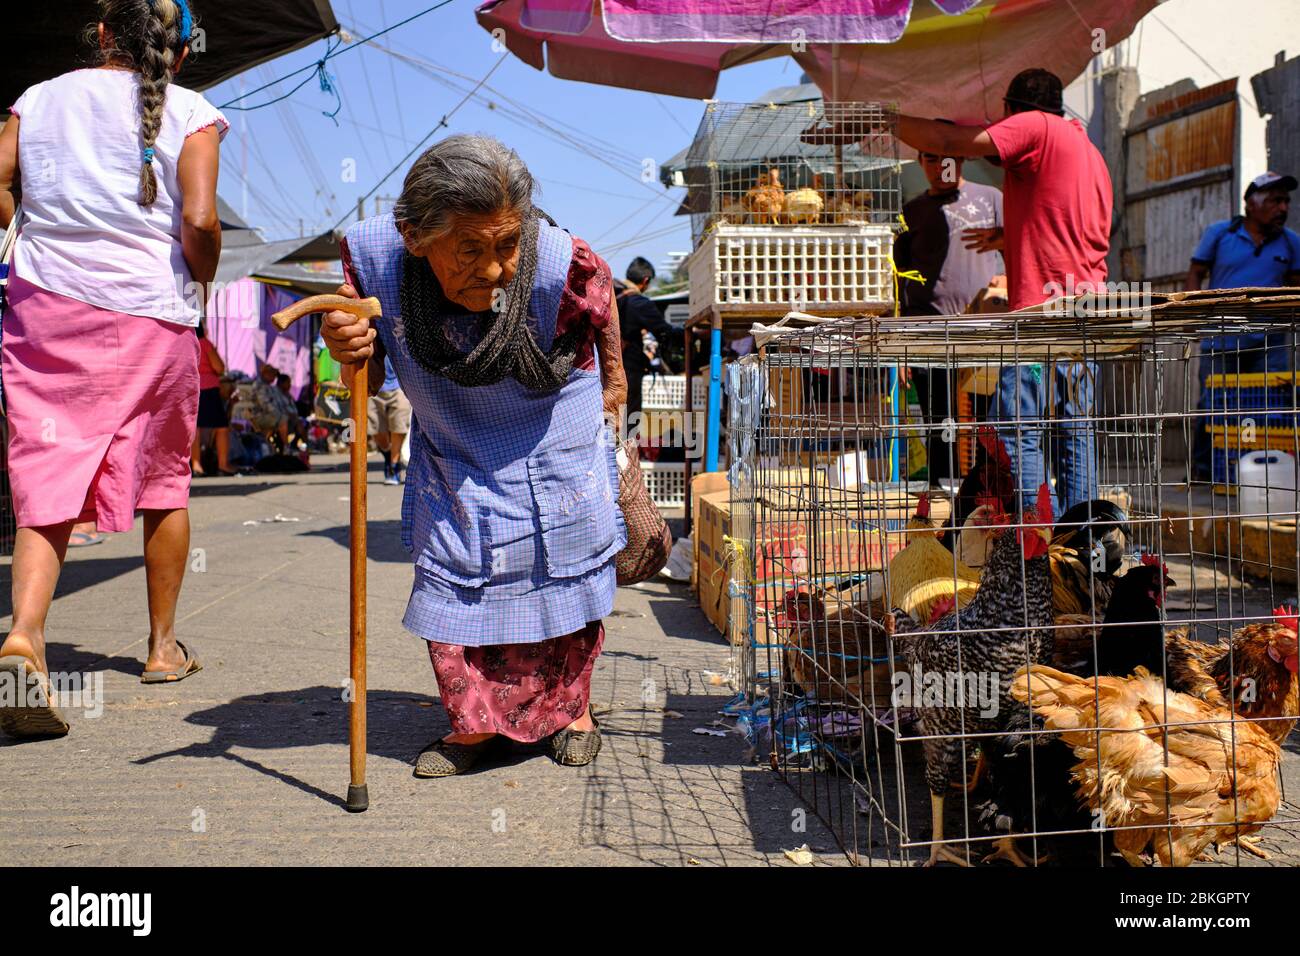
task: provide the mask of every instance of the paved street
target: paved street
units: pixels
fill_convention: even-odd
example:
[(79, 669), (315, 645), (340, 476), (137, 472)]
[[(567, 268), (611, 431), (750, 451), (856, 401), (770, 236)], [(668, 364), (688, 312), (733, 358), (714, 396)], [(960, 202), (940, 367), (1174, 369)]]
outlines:
[[(140, 530), (70, 554), (49, 624), (51, 667), (102, 675), (104, 704), (100, 717), (71, 710), (72, 733), (60, 740), (17, 745), (0, 741), (0, 841), (7, 861), (71, 865), (240, 864), (789, 864), (782, 851), (808, 842), (824, 864), (844, 863), (828, 833), (810, 816), (805, 834), (790, 832), (797, 800), (775, 774), (748, 765), (740, 737), (696, 734), (693, 729), (711, 726), (732, 690), (710, 684), (704, 672), (725, 672), (730, 654), (682, 584), (621, 589), (593, 686), (593, 699), (605, 731), (605, 750), (587, 769), (560, 768), (539, 752), (518, 752), (508, 764), (450, 780), (416, 780), (410, 773), (415, 753), (446, 728), (424, 643), (399, 627), (410, 581), (409, 561), (398, 540), (400, 489), (380, 485), (376, 457), (371, 488), (369, 813), (351, 816), (341, 808), (348, 777), (345, 703), (340, 699), (347, 672), (347, 476), (340, 459), (329, 459), (305, 476), (198, 480), (192, 501), (193, 544), (205, 570), (189, 572), (181, 600), (179, 633), (206, 665), (201, 673), (175, 686), (145, 687), (137, 681), (147, 640)], [(8, 612), (9, 566), (4, 558), (0, 583)]]

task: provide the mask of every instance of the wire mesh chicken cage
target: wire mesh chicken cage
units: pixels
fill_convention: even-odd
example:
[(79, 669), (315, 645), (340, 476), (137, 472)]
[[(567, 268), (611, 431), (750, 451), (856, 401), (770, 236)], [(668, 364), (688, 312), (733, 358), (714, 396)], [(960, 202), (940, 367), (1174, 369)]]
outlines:
[(893, 301), (892, 242), (901, 209), (901, 181), (896, 110), (878, 103), (810, 101), (778, 104), (708, 103), (681, 171), (696, 249), (689, 262), (691, 316), (728, 311), (777, 316), (793, 308), (826, 315), (886, 310)]
[(744, 604), (736, 670), (748, 680), (742, 724), (760, 759), (771, 764), (831, 828), (853, 861), (875, 865), (999, 861), (1025, 865), (1186, 865), (1221, 847), (1221, 862), (1251, 863), (1262, 847), (1300, 864), (1300, 811), (1281, 796), (1280, 773), (1300, 761), (1291, 732), (1299, 714), (1294, 599), (1300, 567), (1296, 367), (1300, 297), (1257, 293), (1058, 300), (1035, 312), (954, 317), (859, 317), (834, 320), (776, 337), (730, 372), (733, 588)]

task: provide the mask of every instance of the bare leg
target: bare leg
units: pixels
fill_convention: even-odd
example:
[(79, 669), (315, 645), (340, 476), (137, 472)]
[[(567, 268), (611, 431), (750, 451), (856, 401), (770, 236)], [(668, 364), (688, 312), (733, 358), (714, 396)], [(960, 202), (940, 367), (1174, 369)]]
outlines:
[(45, 651), (45, 624), (74, 522), (69, 522), (38, 528), (18, 528), (12, 565), (12, 584), (13, 624), (0, 649), (0, 656), (19, 655), (30, 659), (42, 674), (49, 674)]
[(229, 451), (229, 429), (224, 427), (214, 430), (214, 441), (217, 453), (218, 461), (218, 471), (227, 472), (231, 471), (228, 459)]
[(196, 428), (191, 450), (191, 468), (195, 475), (204, 475), (201, 459), (202, 448), (201, 435), (201, 429)]
[(144, 550), (150, 622), (149, 651), (145, 670), (171, 670), (182, 666), (185, 658), (175, 639), (175, 611), (189, 550), (190, 530), (187, 509), (144, 511)]
[(932, 844), (929, 858), (925, 866), (934, 866), (941, 858), (960, 866), (970, 866), (965, 858), (943, 844), (943, 814), (944, 796), (931, 794), (932, 814)]

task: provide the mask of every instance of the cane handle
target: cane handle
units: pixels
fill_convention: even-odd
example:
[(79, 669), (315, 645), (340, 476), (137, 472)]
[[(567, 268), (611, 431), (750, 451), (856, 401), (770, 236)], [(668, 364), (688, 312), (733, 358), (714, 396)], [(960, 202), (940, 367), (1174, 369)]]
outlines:
[(355, 299), (333, 294), (312, 296), (302, 299), (287, 308), (272, 315), (272, 322), (281, 333), (303, 316), (315, 313), (334, 311), (348, 312), (359, 318), (372, 319), (381, 317), (382, 311), (378, 298)]

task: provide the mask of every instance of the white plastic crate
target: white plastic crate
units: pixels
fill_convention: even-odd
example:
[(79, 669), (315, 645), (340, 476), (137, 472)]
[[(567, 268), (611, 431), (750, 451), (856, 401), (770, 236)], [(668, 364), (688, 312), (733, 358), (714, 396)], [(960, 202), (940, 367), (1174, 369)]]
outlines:
[(887, 224), (754, 226), (717, 224), (704, 238), (688, 262), (690, 281), (690, 310), (693, 317), (712, 312), (782, 315), (793, 309), (818, 314), (858, 314), (892, 309), (894, 295), (891, 261), (894, 237), (893, 228)]
[(651, 499), (658, 508), (684, 508), (686, 504), (686, 486), (685, 463), (669, 463), (640, 461), (643, 477)]
[[(686, 379), (684, 375), (675, 375), (669, 376), (660, 375), (652, 377), (648, 376), (643, 380), (642, 405), (645, 410), (680, 410), (684, 408), (685, 384)], [(703, 410), (707, 405), (708, 381), (707, 371), (692, 377), (692, 409)]]

